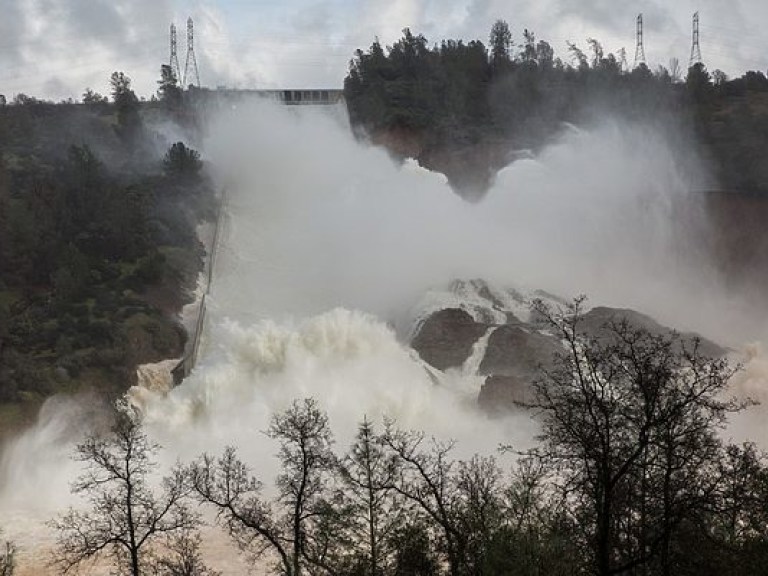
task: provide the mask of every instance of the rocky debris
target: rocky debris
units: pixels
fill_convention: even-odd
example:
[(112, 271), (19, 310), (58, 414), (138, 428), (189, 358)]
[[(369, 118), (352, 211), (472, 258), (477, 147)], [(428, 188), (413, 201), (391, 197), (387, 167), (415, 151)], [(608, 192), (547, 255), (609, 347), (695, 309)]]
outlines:
[(468, 312), (455, 308), (450, 308), (438, 311), (430, 315), (421, 325), (412, 341), (412, 346), (426, 363), (440, 370), (461, 366), (471, 355), (473, 346), (477, 341), (487, 330), (488, 326), (476, 322)]

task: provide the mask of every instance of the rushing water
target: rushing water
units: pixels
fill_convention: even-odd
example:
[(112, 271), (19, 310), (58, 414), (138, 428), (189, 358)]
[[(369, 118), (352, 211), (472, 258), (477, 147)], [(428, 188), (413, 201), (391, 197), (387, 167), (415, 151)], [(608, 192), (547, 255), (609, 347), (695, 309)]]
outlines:
[[(720, 288), (717, 277), (696, 245), (680, 239), (701, 232), (707, 223), (688, 198), (689, 181), (676, 164), (666, 139), (654, 131), (609, 122), (586, 131), (565, 128), (560, 139), (534, 160), (520, 160), (503, 171), (484, 200), (470, 205), (451, 192), (444, 178), (409, 163), (398, 165), (383, 151), (355, 142), (338, 111), (298, 110), (256, 104), (224, 113), (213, 125), (204, 151), (228, 191), (228, 205), (208, 305), (208, 316), (200, 360), (192, 375), (171, 393), (146, 388), (132, 393), (153, 439), (163, 445), (162, 467), (234, 444), (267, 485), (275, 475), (274, 446), (263, 433), (271, 416), (299, 397), (314, 396), (327, 411), (341, 450), (348, 446), (360, 418), (395, 417), (401, 425), (458, 440), (459, 454), (492, 453), (500, 443), (529, 443), (536, 427), (523, 413), (491, 421), (474, 404), (481, 380), (468, 369), (435, 375), (407, 345), (407, 336), (424, 310), (424, 295), (456, 278), (483, 278), (498, 285), (542, 288), (566, 296), (587, 293), (593, 302), (637, 308), (677, 327), (698, 330), (733, 347), (762, 336), (762, 314), (751, 314), (749, 306)], [(9, 535), (23, 544), (23, 562), (33, 574), (52, 538), (43, 522), (73, 502), (67, 487), (78, 471), (68, 456), (81, 433), (83, 403), (52, 400), (45, 408), (38, 425), (6, 448), (0, 470), (0, 516)], [(755, 394), (764, 388), (761, 354), (756, 352), (741, 385)], [(470, 360), (479, 362), (479, 347)]]

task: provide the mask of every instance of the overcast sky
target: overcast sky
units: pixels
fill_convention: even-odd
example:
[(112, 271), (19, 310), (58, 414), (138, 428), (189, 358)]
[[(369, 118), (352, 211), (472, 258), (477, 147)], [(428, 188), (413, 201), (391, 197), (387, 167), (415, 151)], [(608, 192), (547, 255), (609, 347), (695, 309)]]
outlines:
[(520, 41), (524, 27), (534, 31), (537, 38), (549, 41), (561, 57), (566, 59), (566, 40), (586, 46), (586, 37), (599, 38), (608, 53), (625, 48), (631, 65), (635, 50), (635, 15), (644, 13), (646, 57), (650, 66), (665, 65), (675, 56), (686, 68), (690, 54), (692, 13), (699, 10), (701, 19), (701, 48), (704, 61), (710, 70), (720, 68), (731, 76), (749, 69), (768, 69), (768, 35), (760, 30), (768, 20), (767, 0), (343, 0), (0, 0), (0, 93), (10, 98), (20, 92), (50, 99), (79, 98), (86, 86), (106, 93), (110, 72), (121, 69), (132, 78), (138, 94), (149, 97), (155, 90), (160, 65), (169, 59), (168, 27), (174, 21), (179, 29), (179, 59), (183, 70), (186, 56), (186, 17), (191, 16), (195, 23), (195, 45), (202, 84), (211, 87), (223, 85), (253, 88), (300, 87), (341, 87), (350, 57), (357, 47), (367, 48), (376, 36), (386, 45), (396, 41), (405, 26), (425, 35), (432, 44), (444, 38), (480, 39), (486, 42), (491, 24), (498, 18), (508, 20), (516, 41)]

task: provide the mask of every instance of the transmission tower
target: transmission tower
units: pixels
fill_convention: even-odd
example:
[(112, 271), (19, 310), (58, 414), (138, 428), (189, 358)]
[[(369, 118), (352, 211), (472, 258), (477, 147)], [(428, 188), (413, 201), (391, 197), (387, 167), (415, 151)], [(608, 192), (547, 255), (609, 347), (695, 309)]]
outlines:
[(183, 83), (177, 53), (177, 32), (175, 24), (170, 24), (170, 56), (169, 65), (178, 82)]
[(699, 13), (695, 12), (693, 16), (692, 37), (692, 43), (691, 54), (689, 64), (689, 68), (702, 61), (700, 46), (699, 25)]
[(637, 16), (636, 25), (636, 49), (634, 63), (634, 67), (636, 67), (640, 64), (646, 62), (644, 49), (643, 30), (643, 18), (642, 13)]
[(187, 86), (191, 84), (189, 75), (190, 71), (190, 62), (192, 67), (194, 75), (194, 85), (199, 88), (200, 86), (200, 82), (198, 68), (194, 48), (194, 30), (192, 17), (187, 19), (187, 52), (183, 81), (183, 85)]

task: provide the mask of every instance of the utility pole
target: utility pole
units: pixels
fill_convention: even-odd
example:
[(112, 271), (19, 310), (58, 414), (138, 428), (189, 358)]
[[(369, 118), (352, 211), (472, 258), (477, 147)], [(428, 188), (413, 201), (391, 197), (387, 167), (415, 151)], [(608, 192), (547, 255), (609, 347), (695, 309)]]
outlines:
[(182, 80), (179, 62), (177, 52), (177, 32), (175, 24), (170, 24), (170, 56), (169, 65), (176, 78), (179, 83), (182, 83)]
[(183, 81), (183, 85), (187, 86), (192, 84), (189, 74), (190, 72), (190, 62), (191, 62), (194, 75), (194, 85), (199, 88), (200, 86), (200, 82), (197, 63), (194, 48), (194, 30), (192, 17), (187, 19), (187, 52)]
[(642, 13), (637, 16), (636, 25), (636, 47), (634, 63), (635, 68), (642, 63), (644, 65), (646, 61), (644, 49), (643, 28), (643, 17)]
[(702, 59), (700, 47), (699, 22), (699, 13), (695, 12), (693, 16), (692, 37), (692, 43), (691, 54), (689, 64), (689, 68), (692, 67), (696, 64), (702, 63)]

